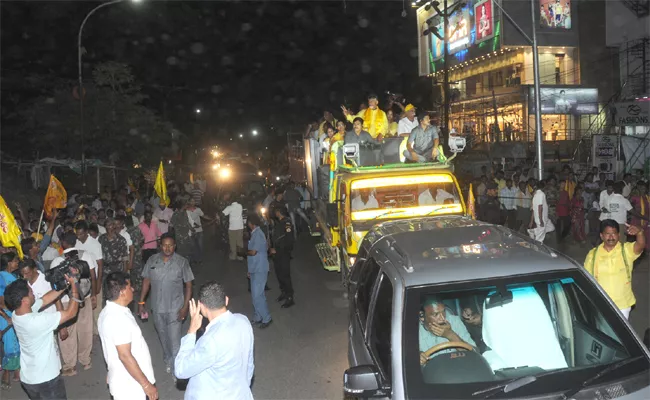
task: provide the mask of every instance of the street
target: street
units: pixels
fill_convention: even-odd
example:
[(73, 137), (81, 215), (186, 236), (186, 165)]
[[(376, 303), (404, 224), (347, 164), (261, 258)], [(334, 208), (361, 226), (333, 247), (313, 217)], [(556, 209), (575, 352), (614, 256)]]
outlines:
[[(343, 299), (339, 274), (325, 271), (318, 260), (314, 247), (318, 239), (303, 234), (298, 241), (292, 263), (292, 274), (295, 290), (296, 305), (289, 309), (281, 309), (275, 298), (279, 295), (277, 282), (271, 268), (267, 295), (274, 323), (265, 330), (255, 330), (255, 375), (253, 387), (254, 397), (258, 399), (342, 399), (342, 383), (343, 373), (347, 366), (347, 300)], [(245, 262), (225, 261), (223, 253), (216, 254), (216, 246), (211, 246), (206, 242), (207, 259), (212, 260), (195, 267), (195, 294), (200, 285), (209, 280), (218, 280), (225, 285), (230, 301), (230, 311), (251, 315), (252, 309), (250, 296), (247, 291)], [(80, 370), (77, 376), (65, 379), (69, 399), (110, 399), (106, 383), (106, 373), (99, 339), (96, 339), (93, 355), (93, 368), (89, 371)], [(154, 330), (153, 321), (140, 324), (152, 355), (157, 383), (161, 399), (181, 399), (184, 393), (175, 387), (171, 376), (165, 373), (160, 344)], [(649, 325), (648, 263), (647, 258), (635, 269), (633, 283), (637, 299), (637, 306), (631, 314), (631, 322), (640, 336)], [(3, 399), (27, 399), (18, 382), (14, 383), (11, 390), (2, 394)], [(582, 262), (588, 249), (572, 246), (565, 252), (577, 260)], [(210, 234), (205, 241), (213, 240)]]

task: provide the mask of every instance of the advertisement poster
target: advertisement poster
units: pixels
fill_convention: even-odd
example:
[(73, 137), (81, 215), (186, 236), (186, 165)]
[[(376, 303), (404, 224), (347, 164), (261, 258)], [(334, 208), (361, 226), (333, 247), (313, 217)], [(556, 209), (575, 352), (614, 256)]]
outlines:
[(571, 29), (571, 7), (570, 0), (540, 0), (540, 25), (544, 28), (548, 28)]
[[(550, 87), (540, 88), (541, 104), (541, 114), (548, 114), (558, 115), (567, 114), (578, 115), (591, 114), (598, 114), (598, 90), (594, 88), (570, 88), (566, 87), (556, 88)], [(535, 113), (536, 107), (535, 103), (534, 88), (530, 86), (529, 91), (529, 114)]]
[(646, 126), (650, 125), (650, 102), (622, 102), (615, 104), (616, 112), (616, 124), (619, 126)]
[(617, 154), (617, 143), (618, 143), (616, 135), (593, 135), (592, 139), (593, 151), (592, 158), (593, 162), (593, 166), (597, 166), (600, 170), (606, 174), (607, 179), (614, 179), (616, 174)]
[[(470, 35), (471, 31), (469, 7), (466, 7), (454, 13), (449, 19), (449, 24), (448, 28), (449, 36), (449, 53), (454, 54), (469, 47), (470, 45)], [(444, 53), (444, 42), (434, 35), (430, 35), (431, 41), (431, 51), (433, 60), (437, 60), (443, 57)], [(442, 35), (443, 29), (443, 23), (441, 20), (436, 26), (440, 34)]]
[(474, 11), (476, 31), (476, 44), (494, 37), (494, 27), (493, 4), (492, 0), (487, 0), (475, 4)]

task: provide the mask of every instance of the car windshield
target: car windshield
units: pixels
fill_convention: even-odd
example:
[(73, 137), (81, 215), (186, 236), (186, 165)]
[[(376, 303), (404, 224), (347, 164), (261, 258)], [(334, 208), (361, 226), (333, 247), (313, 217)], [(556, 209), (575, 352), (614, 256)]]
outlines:
[[(438, 287), (421, 287), (408, 290), (404, 324), (404, 348), (407, 388), (410, 398), (467, 398), (478, 392), (507, 381), (531, 375), (540, 377), (539, 381), (515, 391), (510, 395), (516, 397), (571, 389), (587, 379), (593, 368), (602, 368), (618, 361), (640, 356), (640, 364), (635, 362), (617, 372), (618, 377), (637, 374), (648, 369), (648, 362), (640, 348), (621, 320), (591, 283), (578, 273), (566, 273), (548, 278), (531, 280), (520, 277), (492, 282), (484, 282), (474, 287), (463, 285), (457, 290), (442, 289)], [(504, 392), (499, 397), (509, 397)]]
[(438, 205), (447, 205), (460, 204), (460, 198), (455, 185), (452, 181), (446, 182), (427, 182), (425, 178), (420, 182), (409, 182), (408, 176), (403, 179), (394, 179), (392, 184), (388, 185), (376, 185), (372, 183), (357, 185), (361, 188), (352, 188), (351, 193), (351, 211), (354, 212), (365, 210), (397, 209)]

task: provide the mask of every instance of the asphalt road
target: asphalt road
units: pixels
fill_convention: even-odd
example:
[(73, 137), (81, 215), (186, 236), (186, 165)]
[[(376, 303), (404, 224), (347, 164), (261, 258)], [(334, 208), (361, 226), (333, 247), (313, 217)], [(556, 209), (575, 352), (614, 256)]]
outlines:
[[(342, 399), (342, 375), (347, 366), (347, 301), (343, 299), (339, 274), (323, 270), (314, 248), (317, 239), (303, 234), (297, 244), (292, 263), (292, 274), (295, 290), (296, 305), (292, 308), (284, 310), (274, 300), (279, 294), (277, 281), (272, 271), (269, 276), (269, 285), (271, 289), (267, 294), (274, 323), (264, 331), (255, 330), (255, 374), (253, 390), (255, 399)], [(206, 233), (206, 262), (194, 267), (196, 292), (201, 284), (210, 280), (217, 280), (227, 287), (231, 311), (252, 316), (252, 304), (247, 290), (245, 262), (228, 262), (217, 248), (211, 244), (212, 237)], [(106, 371), (99, 341), (97, 338), (93, 352), (93, 368), (89, 371), (79, 371), (78, 376), (65, 378), (69, 399), (110, 399), (106, 381)], [(637, 298), (637, 305), (631, 315), (631, 322), (640, 337), (650, 324), (650, 299), (648, 294), (650, 258), (646, 257), (634, 269), (633, 285)], [(175, 387), (172, 377), (165, 373), (161, 349), (152, 321), (140, 324), (152, 354), (156, 377), (161, 399), (183, 399), (183, 391)], [(14, 382), (12, 389), (1, 393), (0, 399), (27, 399), (19, 384)], [(589, 247), (570, 246), (561, 250), (579, 261), (583, 261)]]
[[(279, 294), (277, 281), (271, 267), (268, 286), (272, 289), (266, 292), (274, 324), (265, 330), (255, 330), (255, 374), (252, 393), (256, 399), (342, 399), (342, 382), (343, 372), (347, 366), (347, 301), (343, 299), (339, 274), (325, 271), (321, 265), (313, 245), (317, 240), (305, 234), (300, 239), (294, 251), (292, 269), (296, 306), (283, 310), (275, 300)], [(196, 278), (193, 292), (197, 293), (201, 284), (211, 280), (216, 280), (225, 285), (230, 301), (230, 311), (252, 316), (252, 303), (247, 287), (245, 262), (230, 261), (211, 244), (212, 236), (206, 235), (205, 240), (206, 262), (192, 267)], [(106, 369), (99, 340), (96, 336), (92, 354), (93, 368), (84, 372), (79, 364), (77, 376), (64, 378), (69, 399), (111, 399), (106, 382)], [(175, 386), (171, 375), (165, 373), (161, 347), (151, 319), (145, 323), (139, 322), (151, 353), (157, 385), (161, 399), (183, 399), (184, 392)], [(27, 399), (18, 382), (14, 382), (10, 391), (0, 392), (0, 399)], [(182, 331), (187, 330), (187, 322)]]

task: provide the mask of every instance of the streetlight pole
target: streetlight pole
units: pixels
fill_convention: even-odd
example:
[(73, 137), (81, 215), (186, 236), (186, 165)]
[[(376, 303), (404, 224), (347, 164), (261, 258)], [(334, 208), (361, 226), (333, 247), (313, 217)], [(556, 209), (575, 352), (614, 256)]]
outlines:
[(448, 0), (444, 0), (443, 6), (444, 8), (443, 21), (444, 43), (444, 53), (443, 80), (444, 102), (443, 127), (443, 131), (448, 140), (449, 115), (451, 107), (449, 80), (448, 62), (449, 54), (449, 41), (450, 37), (449, 32), (449, 19), (450, 15), (448, 13)]
[(126, 0), (114, 0), (100, 4), (89, 12), (85, 17), (80, 26), (78, 34), (78, 79), (79, 87), (78, 85), (79, 105), (79, 128), (81, 139), (81, 160), (82, 182), (82, 189), (83, 194), (86, 194), (86, 179), (85, 156), (85, 150), (84, 113), (84, 93), (82, 69), (82, 37), (83, 29), (90, 16), (100, 9), (107, 6), (125, 1)]
[(532, 34), (532, 38), (525, 32), (503, 8), (497, 0), (492, 3), (503, 12), (502, 13), (513, 25), (532, 46), (533, 62), (535, 109), (535, 115), (536, 125), (535, 129), (536, 151), (536, 155), (538, 162), (537, 172), (539, 181), (543, 179), (543, 148), (541, 114), (540, 74), (539, 73), (539, 56), (537, 44), (536, 29), (536, 22), (535, 18), (536, 10), (535, 0), (530, 0), (531, 8)]

